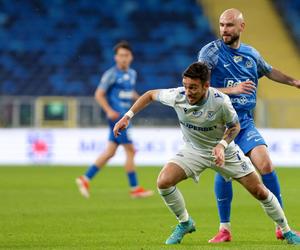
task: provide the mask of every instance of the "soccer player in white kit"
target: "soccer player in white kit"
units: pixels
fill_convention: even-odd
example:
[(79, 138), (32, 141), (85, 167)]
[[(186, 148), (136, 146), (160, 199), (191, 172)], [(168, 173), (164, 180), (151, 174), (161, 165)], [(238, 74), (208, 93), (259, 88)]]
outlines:
[(227, 179), (233, 178), (243, 185), (262, 205), (268, 216), (281, 227), (285, 238), (289, 244), (300, 244), (300, 237), (291, 231), (283, 211), (277, 199), (262, 183), (251, 162), (234, 143), (233, 140), (240, 131), (240, 127), (237, 114), (232, 105), (229, 97), (216, 89), (210, 87), (209, 80), (209, 71), (207, 67), (204, 63), (198, 62), (190, 65), (183, 73), (183, 87), (168, 89), (162, 89), (150, 90), (140, 97), (125, 115), (116, 124), (113, 131), (116, 138), (129, 124), (129, 122), (136, 113), (140, 111), (153, 101), (158, 101), (175, 109), (179, 120), (185, 143), (182, 149), (173, 157), (168, 161), (159, 174), (157, 181), (157, 187), (160, 194), (165, 203), (170, 210), (178, 219), (179, 223), (166, 241), (166, 244), (176, 244), (180, 243), (185, 234), (190, 233), (196, 230), (194, 221), (189, 214), (186, 208), (184, 199), (176, 184), (190, 177), (197, 182), (201, 172), (208, 168), (215, 170)]

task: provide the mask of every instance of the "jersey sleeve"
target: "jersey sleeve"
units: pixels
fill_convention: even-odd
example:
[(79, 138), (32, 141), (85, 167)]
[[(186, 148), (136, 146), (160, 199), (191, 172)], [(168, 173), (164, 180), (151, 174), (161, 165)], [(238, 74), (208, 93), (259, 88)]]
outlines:
[(105, 91), (106, 92), (111, 85), (115, 82), (115, 73), (111, 70), (109, 70), (105, 72), (102, 76), (100, 82), (98, 86), (98, 89), (101, 89)]
[(176, 102), (176, 98), (179, 92), (179, 89), (177, 88), (171, 88), (169, 89), (163, 89), (159, 90), (158, 94), (157, 95), (156, 100), (160, 102), (165, 105), (169, 106), (174, 107)]
[(201, 62), (205, 63), (211, 71), (217, 65), (218, 59), (218, 54), (219, 50), (217, 47), (214, 43), (210, 43), (206, 45), (199, 51), (198, 56), (198, 61)]
[(263, 58), (258, 51), (256, 51), (257, 55), (257, 67), (258, 77), (260, 78), (265, 75), (271, 72), (272, 70), (272, 66), (267, 63)]
[(132, 76), (133, 74), (132, 81), (132, 85), (136, 86), (134, 85), (136, 85), (137, 73), (135, 70), (132, 70)]
[(226, 95), (224, 95), (223, 110), (223, 118), (225, 123), (227, 127), (231, 127), (231, 126), (239, 121), (238, 116), (234, 108), (233, 107), (229, 97)]

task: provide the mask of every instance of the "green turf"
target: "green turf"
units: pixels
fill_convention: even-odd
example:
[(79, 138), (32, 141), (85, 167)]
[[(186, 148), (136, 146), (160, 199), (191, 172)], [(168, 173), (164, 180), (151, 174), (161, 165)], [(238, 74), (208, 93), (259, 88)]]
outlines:
[[(185, 237), (181, 245), (175, 246), (165, 246), (164, 243), (176, 221), (172, 214), (167, 209), (157, 193), (152, 197), (145, 199), (131, 199), (128, 194), (127, 180), (124, 174), (123, 168), (108, 168), (101, 172), (92, 183), (91, 198), (87, 200), (80, 196), (74, 181), (76, 177), (84, 172), (86, 168), (74, 167), (0, 167), (0, 249), (126, 249), (130, 250), (139, 249), (222, 249), (292, 249), (286, 243), (275, 239), (274, 234), (274, 226), (270, 219), (266, 216), (257, 202), (236, 183), (234, 185), (234, 197), (232, 217), (233, 242), (216, 245), (209, 245), (206, 241), (216, 233), (218, 226), (218, 220), (213, 191), (213, 172), (209, 170), (205, 171), (198, 185), (191, 180), (187, 180), (179, 186), (186, 199), (187, 207), (197, 224), (197, 231)], [(291, 226), (300, 229), (299, 210), (300, 205), (299, 192), (300, 169), (281, 169), (277, 170), (281, 181), (282, 191), (285, 202), (285, 209)], [(147, 188), (155, 189), (156, 177), (161, 168), (149, 167), (139, 169), (140, 182)]]

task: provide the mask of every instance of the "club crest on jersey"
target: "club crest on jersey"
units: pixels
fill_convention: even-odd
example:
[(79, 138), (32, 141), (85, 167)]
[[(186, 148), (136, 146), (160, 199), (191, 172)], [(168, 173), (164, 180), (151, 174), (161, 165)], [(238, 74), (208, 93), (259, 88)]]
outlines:
[(243, 57), (241, 56), (234, 56), (233, 59), (235, 63), (241, 62), (243, 59)]
[(247, 69), (248, 68), (252, 68), (253, 66), (253, 65), (252, 61), (248, 60), (247, 60), (245, 65)]
[(196, 110), (192, 112), (193, 116), (198, 117), (200, 117), (203, 113), (204, 112), (200, 110)]
[(207, 114), (207, 119), (209, 120), (213, 120), (215, 116), (214, 112), (212, 111), (208, 111)]
[(187, 114), (188, 109), (187, 108), (183, 108), (185, 114), (186, 112)]

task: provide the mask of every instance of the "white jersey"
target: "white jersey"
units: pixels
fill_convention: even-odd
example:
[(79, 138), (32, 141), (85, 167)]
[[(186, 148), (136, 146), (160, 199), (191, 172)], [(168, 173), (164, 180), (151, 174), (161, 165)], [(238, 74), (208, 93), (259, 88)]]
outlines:
[[(216, 89), (211, 87), (208, 90), (208, 97), (200, 103), (191, 106), (186, 98), (184, 87), (178, 87), (180, 88), (164, 89), (160, 90), (157, 96), (157, 101), (174, 108), (178, 117), (185, 142), (194, 148), (201, 151), (204, 154), (211, 154), (212, 150), (219, 142), (223, 136), (227, 126), (229, 127), (234, 123), (238, 122), (238, 117), (236, 112), (234, 109), (228, 96), (222, 93)], [(234, 146), (234, 141), (227, 148), (226, 153), (235, 153), (236, 149)]]

